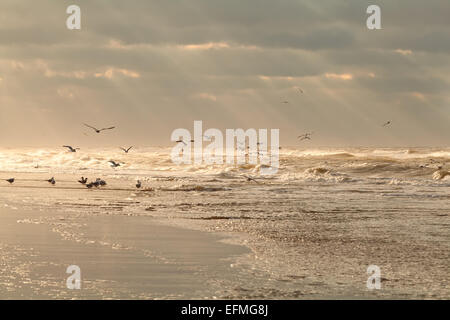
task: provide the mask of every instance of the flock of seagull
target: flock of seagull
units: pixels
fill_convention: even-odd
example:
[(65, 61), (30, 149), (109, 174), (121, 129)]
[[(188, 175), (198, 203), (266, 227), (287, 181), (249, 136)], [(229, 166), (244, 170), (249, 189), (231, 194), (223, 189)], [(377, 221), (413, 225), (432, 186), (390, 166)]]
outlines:
[[(99, 187), (106, 186), (107, 184), (105, 180), (98, 178), (94, 181), (88, 183), (88, 178), (82, 177), (78, 182), (83, 185), (90, 189), (94, 187), (98, 188)], [(115, 126), (103, 128), (99, 129), (93, 126), (83, 123), (87, 127), (93, 130), (98, 134), (103, 131), (115, 129)], [(120, 163), (113, 160), (109, 160), (108, 162), (112, 168), (116, 168), (120, 166)], [(74, 153), (81, 148), (75, 148), (69, 145), (61, 146), (68, 149), (68, 151)], [(131, 146), (127, 148), (120, 147), (121, 150), (128, 154), (133, 147)], [(52, 185), (56, 185), (56, 181), (54, 177), (52, 178), (45, 180)], [(142, 182), (139, 180), (137, 180), (136, 187), (138, 189), (142, 187)], [(14, 178), (4, 180), (11, 184), (12, 184), (17, 180)]]
[[(84, 185), (88, 188), (106, 186), (107, 182), (99, 178), (92, 182), (88, 183), (88, 178), (81, 177), (81, 178), (78, 182)], [(91, 129), (98, 134), (103, 131), (115, 129), (115, 126), (107, 127), (99, 129), (95, 127), (85, 123), (83, 125)], [(314, 132), (309, 132), (302, 134), (297, 137), (300, 141), (310, 140)], [(112, 168), (118, 168), (121, 164), (113, 160), (109, 160), (108, 162)], [(76, 152), (81, 148), (75, 148), (69, 145), (65, 145), (61, 147), (67, 148), (69, 152)], [(133, 146), (126, 148), (120, 147), (127, 155), (133, 147)], [(56, 181), (53, 176), (52, 178), (47, 180), (50, 184), (55, 185)], [(243, 176), (247, 181), (251, 181), (258, 182), (253, 178), (247, 176)], [(391, 125), (392, 121), (388, 121), (381, 125), (382, 127), (386, 127)], [(138, 189), (142, 187), (142, 182), (139, 180), (137, 180), (136, 187)], [(15, 178), (12, 178), (4, 180), (11, 184), (15, 182)], [(183, 143), (186, 147), (187, 143), (182, 140), (177, 140), (176, 143)], [(304, 91), (300, 88), (298, 88), (303, 95)], [(209, 141), (211, 137), (205, 136)], [(289, 103), (288, 101), (284, 101), (281, 103)], [(193, 143), (194, 139), (189, 142)], [(259, 145), (262, 143), (258, 142), (257, 144)]]

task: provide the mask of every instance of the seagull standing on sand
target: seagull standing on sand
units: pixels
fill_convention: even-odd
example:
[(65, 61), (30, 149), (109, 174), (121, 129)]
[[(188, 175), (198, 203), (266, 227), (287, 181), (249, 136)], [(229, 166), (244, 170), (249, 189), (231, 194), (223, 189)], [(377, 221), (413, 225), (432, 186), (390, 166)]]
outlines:
[(97, 178), (95, 182), (96, 185), (99, 186), (103, 186), (107, 185), (106, 181), (99, 178)]
[(77, 150), (81, 149), (79, 148), (74, 148), (70, 146), (66, 145), (62, 146), (63, 147), (68, 148), (70, 152), (77, 152)]
[(50, 178), (52, 179), (46, 180), (53, 185), (55, 185), (56, 181), (55, 181), (54, 177)]
[(132, 146), (131, 146), (127, 149), (126, 149), (122, 147), (119, 148), (124, 151), (126, 153), (127, 153), (134, 147)]
[(141, 188), (142, 184), (140, 180), (137, 180), (136, 188), (139, 188), (137, 189)]
[(13, 178), (9, 178), (11, 179), (4, 180), (6, 181), (10, 183), (10, 184), (14, 183), (15, 179)]
[(112, 168), (115, 168), (120, 166), (120, 163), (116, 163), (115, 161), (111, 160), (107, 162), (111, 163), (110, 164)]
[(93, 187), (99, 188), (98, 187), (107, 185), (106, 181), (99, 178), (97, 178), (96, 181), (92, 182), (91, 182), (87, 184), (86, 185), (87, 188), (90, 189)]
[(115, 128), (114, 126), (100, 129), (98, 129), (85, 123), (84, 124), (85, 126), (92, 129), (97, 133), (100, 133), (101, 131), (110, 130)]

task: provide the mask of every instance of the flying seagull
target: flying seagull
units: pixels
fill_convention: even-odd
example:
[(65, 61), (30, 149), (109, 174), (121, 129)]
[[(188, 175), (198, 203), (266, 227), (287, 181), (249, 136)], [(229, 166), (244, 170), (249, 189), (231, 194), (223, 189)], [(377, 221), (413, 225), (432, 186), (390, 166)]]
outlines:
[(247, 181), (254, 181), (256, 183), (260, 183), (253, 178), (245, 175), (241, 175), (245, 178), (246, 178)]
[(141, 188), (142, 184), (140, 180), (137, 180), (136, 188), (139, 188), (137, 189)]
[(127, 153), (134, 147), (132, 146), (131, 146), (127, 149), (126, 149), (122, 147), (119, 148), (124, 151), (126, 153)]
[(70, 152), (75, 152), (81, 148), (74, 148), (70, 146), (66, 145), (65, 145), (61, 147), (63, 147), (68, 148)]
[(82, 184), (86, 184), (88, 179), (88, 178), (81, 177), (81, 178), (78, 182)]
[(298, 92), (301, 92), (303, 95), (304, 91), (299, 87), (296, 88), (300, 91)]
[(11, 179), (4, 180), (10, 183), (11, 184), (16, 180), (13, 178), (9, 178)]
[(56, 182), (53, 176), (52, 178), (47, 180), (47, 181), (53, 185), (55, 185)]
[(385, 127), (391, 124), (391, 121), (388, 121), (381, 126), (384, 127)]
[(84, 124), (85, 126), (92, 129), (97, 133), (100, 133), (101, 131), (110, 130), (115, 128), (114, 126), (100, 129), (98, 129), (85, 123)]
[(120, 166), (120, 163), (116, 163), (115, 161), (111, 160), (109, 161), (108, 161), (111, 165), (111, 167), (115, 168)]
[(301, 140), (299, 141), (307, 140), (311, 140), (311, 135), (314, 133), (306, 133), (304, 134), (299, 136), (296, 138)]
[(188, 145), (182, 140), (177, 140), (176, 143), (183, 143), (184, 145)]

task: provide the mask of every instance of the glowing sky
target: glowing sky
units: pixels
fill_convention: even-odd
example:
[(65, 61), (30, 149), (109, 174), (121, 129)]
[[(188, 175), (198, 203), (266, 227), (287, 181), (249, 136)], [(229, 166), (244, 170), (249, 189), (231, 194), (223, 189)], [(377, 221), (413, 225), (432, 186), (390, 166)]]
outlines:
[[(330, 146), (358, 145), (363, 146), (448, 146), (450, 139), (450, 0), (408, 0), (386, 1), (342, 0), (204, 0), (128, 1), (118, 0), (62, 1), (1, 0), (0, 5), (0, 146), (44, 146), (65, 144), (86, 145), (170, 145), (170, 133), (178, 127), (192, 130), (193, 120), (203, 120), (204, 128), (279, 128), (281, 145)], [(71, 3), (81, 6), (82, 22), (81, 30), (68, 30), (66, 9)], [(381, 6), (382, 30), (368, 30), (366, 9), (371, 3)], [(117, 130), (95, 137), (82, 125), (83, 121), (99, 126), (117, 125)], [(314, 130), (314, 140), (302, 143), (296, 141), (296, 135)], [(389, 128), (380, 127), (387, 120), (393, 121)]]

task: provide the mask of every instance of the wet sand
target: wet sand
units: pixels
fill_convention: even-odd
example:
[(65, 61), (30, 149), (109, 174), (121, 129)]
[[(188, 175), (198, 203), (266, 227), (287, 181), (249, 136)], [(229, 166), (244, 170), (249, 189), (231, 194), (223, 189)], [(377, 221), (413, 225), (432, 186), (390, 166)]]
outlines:
[[(245, 247), (223, 243), (220, 236), (158, 224), (150, 218), (144, 217), (105, 216), (82, 219), (77, 218), (77, 223), (72, 223), (69, 218), (60, 218), (59, 223), (47, 224), (38, 221), (48, 215), (57, 216), (57, 212), (49, 213), (4, 209), (0, 209), (0, 215), (0, 299), (168, 299), (215, 298), (212, 294), (233, 285), (236, 269), (232, 269), (233, 258), (250, 252)], [(69, 265), (78, 265), (81, 270), (81, 290), (69, 290), (66, 286), (66, 280), (70, 275), (65, 273)]]

